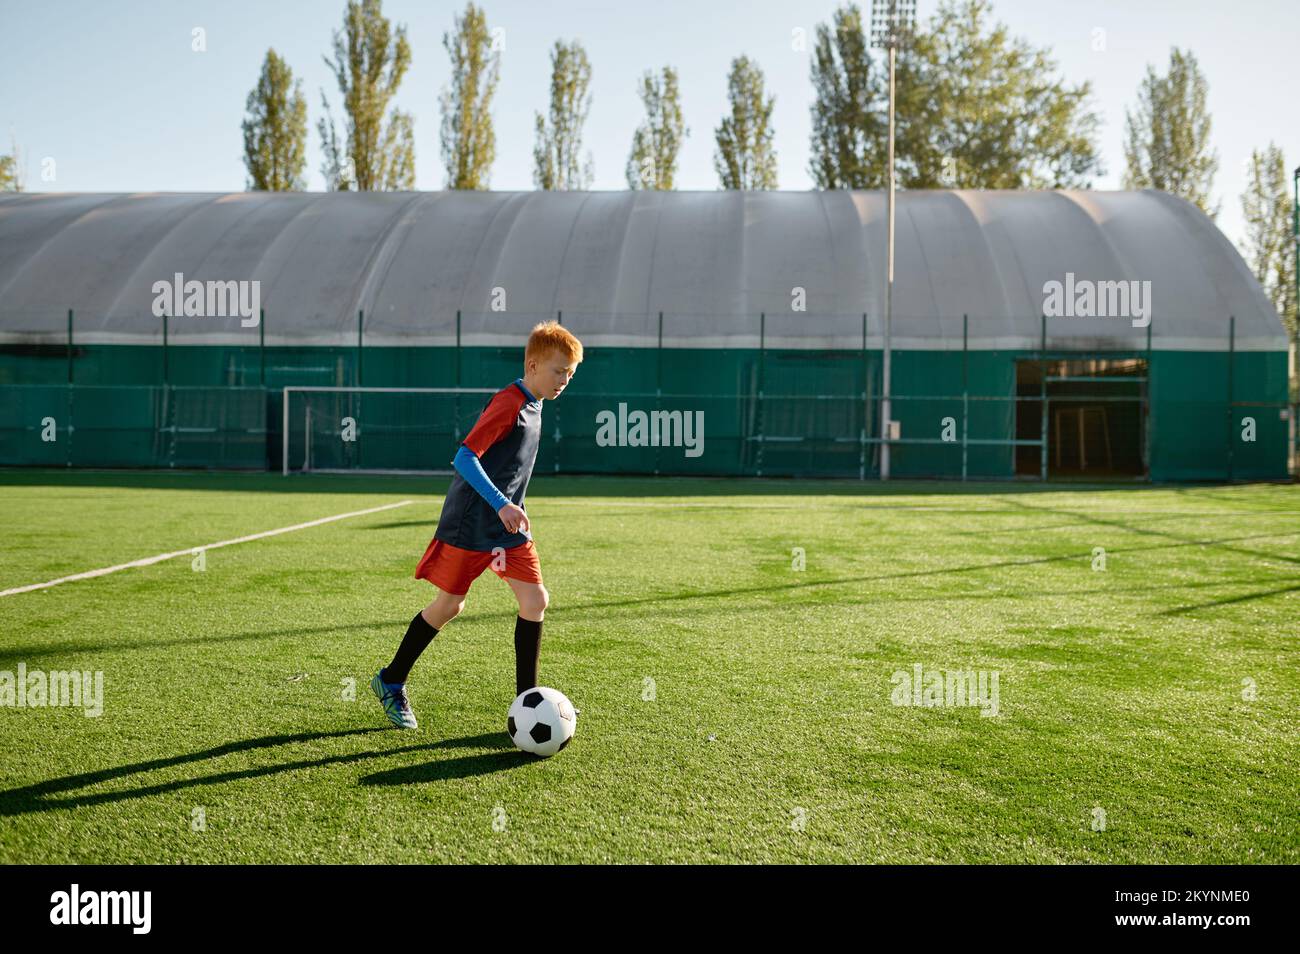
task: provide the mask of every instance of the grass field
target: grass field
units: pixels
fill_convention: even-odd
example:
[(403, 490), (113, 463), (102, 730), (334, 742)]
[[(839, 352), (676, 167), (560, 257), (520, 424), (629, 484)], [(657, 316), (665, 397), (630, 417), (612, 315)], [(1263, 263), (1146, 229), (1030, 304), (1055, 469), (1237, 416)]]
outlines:
[[(409, 687), (420, 730), (390, 729), (366, 684), (434, 590), (409, 576), (434, 530), (446, 479), (0, 472), (6, 526), (0, 550), (0, 590), (397, 501), (410, 505), (207, 552), (201, 573), (187, 557), (1, 598), (0, 669), (103, 671), (103, 715), (89, 718), (76, 708), (0, 708), (0, 862), (921, 862), (1300, 863), (1300, 489), (1294, 487), (1120, 488), (667, 479), (535, 478), (527, 502), (551, 603), (542, 640), (542, 681), (567, 693), (581, 711), (575, 742), (551, 761), (525, 759), (503, 733), (513, 689), (513, 597), (489, 571), (414, 669)], [(968, 670), (998, 674), (998, 715), (968, 706), (895, 706), (893, 673)]]

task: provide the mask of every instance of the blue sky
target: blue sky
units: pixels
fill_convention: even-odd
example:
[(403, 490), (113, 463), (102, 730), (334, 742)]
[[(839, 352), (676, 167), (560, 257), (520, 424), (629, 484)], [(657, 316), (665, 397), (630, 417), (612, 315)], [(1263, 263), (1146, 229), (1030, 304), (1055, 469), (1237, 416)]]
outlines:
[[(302, 79), (309, 106), (309, 188), (323, 188), (316, 128), (322, 87), (339, 116), (337, 91), (322, 59), (342, 18), (342, 0), (189, 0), (48, 0), (38, 3), (3, 0), (0, 12), (0, 152), (15, 138), (23, 154), (29, 191), (236, 191), (246, 187), (240, 123), (267, 48), (274, 47)], [(533, 113), (546, 108), (550, 45), (557, 39), (581, 39), (593, 64), (593, 103), (584, 138), (594, 157), (595, 189), (621, 189), (632, 132), (641, 117), (635, 84), (642, 71), (672, 64), (680, 73), (688, 135), (680, 160), (679, 189), (715, 189), (713, 130), (725, 110), (726, 74), (731, 58), (744, 52), (760, 62), (776, 100), (775, 124), (781, 189), (808, 189), (809, 55), (791, 48), (794, 31), (830, 21), (834, 0), (658, 1), (654, 4), (531, 0), (485, 0), (489, 26), (505, 29), (501, 80), (494, 108), (498, 150), (490, 185), (503, 190), (532, 189)], [(1289, 171), (1300, 163), (1300, 122), (1294, 91), (1300, 87), (1300, 4), (1294, 0), (1240, 0), (1233, 4), (1201, 0), (994, 0), (994, 13), (1016, 35), (1050, 48), (1068, 82), (1092, 81), (1095, 107), (1105, 119), (1099, 140), (1107, 172), (1094, 187), (1120, 187), (1124, 109), (1131, 106), (1148, 62), (1163, 70), (1173, 44), (1194, 51), (1209, 79), (1214, 143), (1221, 163), (1214, 190), (1223, 203), (1219, 223), (1232, 240), (1241, 240), (1240, 197), (1250, 150), (1273, 140), (1284, 148)], [(396, 102), (415, 116), (417, 189), (441, 189), (437, 97), (449, 74), (441, 39), (462, 3), (385, 0), (385, 14), (407, 27), (414, 58)], [(206, 53), (190, 49), (196, 26), (206, 31)], [(55, 181), (41, 181), (41, 160), (54, 158)], [(918, 0), (923, 19), (935, 8), (935, 0)], [(1094, 49), (1097, 30), (1104, 31), (1104, 50)]]

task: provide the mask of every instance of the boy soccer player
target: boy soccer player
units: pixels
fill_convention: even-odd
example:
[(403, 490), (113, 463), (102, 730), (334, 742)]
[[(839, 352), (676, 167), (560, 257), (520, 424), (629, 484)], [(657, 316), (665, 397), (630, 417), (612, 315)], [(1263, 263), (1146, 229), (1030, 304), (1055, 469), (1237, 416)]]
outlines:
[(492, 396), (452, 462), (457, 472), (447, 492), (435, 534), (414, 574), (437, 587), (437, 598), (414, 617), (391, 662), (372, 677), (371, 686), (391, 722), (400, 728), (418, 728), (405, 691), (405, 683), (414, 663), (436, 634), (463, 610), (470, 585), (488, 566), (512, 588), (520, 608), (515, 622), (516, 694), (537, 686), (544, 611), (549, 602), (523, 503), (540, 440), (542, 400), (557, 398), (570, 381), (583, 357), (582, 343), (556, 321), (548, 321), (533, 327), (525, 351), (525, 375)]

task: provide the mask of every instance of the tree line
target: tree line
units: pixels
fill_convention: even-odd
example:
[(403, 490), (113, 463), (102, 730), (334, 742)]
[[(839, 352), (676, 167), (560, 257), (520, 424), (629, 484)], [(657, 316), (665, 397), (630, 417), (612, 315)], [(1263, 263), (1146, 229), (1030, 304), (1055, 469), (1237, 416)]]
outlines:
[[(1097, 142), (1101, 121), (1090, 105), (1091, 85), (1066, 83), (1048, 49), (1036, 48), (993, 19), (990, 0), (943, 0), (928, 22), (916, 26), (896, 57), (896, 174), (899, 188), (1025, 189), (1088, 188), (1103, 173)], [(384, 17), (381, 0), (349, 0), (325, 61), (337, 85), (338, 118), (323, 89), (317, 128), (322, 146), (321, 171), (329, 190), (408, 190), (414, 188), (414, 119), (391, 105), (413, 57), (406, 29)], [(809, 67), (813, 91), (809, 173), (820, 189), (875, 189), (887, 184), (887, 69), (869, 41), (860, 6), (848, 2), (814, 30)], [(1210, 198), (1219, 160), (1210, 143), (1212, 121), (1207, 107), (1208, 83), (1193, 53), (1174, 47), (1163, 73), (1150, 64), (1125, 119), (1123, 187), (1160, 189), (1192, 202), (1214, 219), (1221, 208)], [(470, 1), (442, 37), (451, 75), (439, 98), (441, 158), (447, 189), (487, 190), (496, 151), (491, 105), (498, 86), (503, 45), (481, 8)], [(307, 106), (301, 82), (274, 49), (268, 49), (242, 124), (248, 189), (281, 191), (305, 189)], [(557, 40), (550, 51), (549, 107), (534, 116), (533, 180), (539, 190), (589, 189), (594, 177), (592, 154), (583, 147), (583, 129), (591, 105), (592, 67), (582, 42)], [(1297, 317), (1287, 169), (1280, 148), (1271, 142), (1252, 152), (1242, 204), (1247, 230), (1242, 251), (1293, 335)], [(742, 54), (729, 64), (726, 111), (713, 131), (715, 171), (722, 189), (770, 190), (779, 187), (771, 96), (759, 63)], [(675, 189), (679, 153), (690, 131), (684, 124), (678, 73), (667, 65), (640, 76), (637, 90), (644, 114), (632, 137), (624, 174), (630, 189)], [(0, 190), (23, 187), (15, 155), (0, 157)]]
[[(1048, 49), (1037, 48), (993, 20), (990, 0), (943, 0), (927, 24), (917, 25), (896, 56), (896, 175), (899, 188), (1027, 189), (1088, 188), (1103, 173), (1097, 141), (1101, 120), (1090, 106), (1091, 85), (1066, 83)], [(322, 171), (329, 189), (410, 189), (414, 187), (414, 132), (410, 115), (388, 108), (412, 57), (405, 27), (391, 25), (379, 0), (349, 0), (329, 64), (342, 103), (343, 131), (338, 133), (325, 92), (318, 127), (324, 150)], [(809, 172), (818, 189), (875, 189), (887, 185), (887, 70), (872, 49), (859, 5), (848, 2), (815, 29), (809, 66), (813, 91)], [(1207, 81), (1193, 53), (1174, 47), (1164, 73), (1149, 65), (1125, 120), (1123, 186), (1166, 190), (1218, 217), (1210, 195), (1219, 160), (1211, 146)], [(441, 157), (447, 189), (487, 189), (496, 152), (491, 109), (499, 78), (501, 50), (482, 9), (470, 1), (442, 38), (452, 72), (439, 100)], [(583, 148), (583, 129), (591, 104), (592, 67), (582, 42), (557, 40), (550, 53), (549, 108), (534, 117), (533, 180), (539, 190), (589, 189), (594, 176), (592, 155)], [(243, 134), (250, 189), (304, 189), (306, 102), (288, 65), (269, 49), (258, 84), (249, 96)], [(727, 79), (727, 110), (714, 131), (714, 165), (720, 189), (777, 189), (772, 97), (759, 64), (745, 54), (732, 59)], [(1240, 199), (1248, 228), (1243, 252), (1290, 330), (1295, 328), (1296, 305), (1291, 238), (1291, 203), (1283, 154), (1273, 142), (1252, 154), (1246, 191)], [(679, 153), (687, 135), (677, 71), (670, 65), (644, 73), (637, 84), (644, 115), (634, 132), (624, 173), (629, 189), (675, 189)]]

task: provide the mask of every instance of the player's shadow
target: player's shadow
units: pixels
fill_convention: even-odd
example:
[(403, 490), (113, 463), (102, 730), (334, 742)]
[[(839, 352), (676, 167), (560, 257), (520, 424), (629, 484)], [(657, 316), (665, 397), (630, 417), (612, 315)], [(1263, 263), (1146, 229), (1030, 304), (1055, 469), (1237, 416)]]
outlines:
[(30, 663), (34, 658), (67, 656), (74, 657), (103, 652), (120, 652), (147, 649), (291, 638), (300, 636), (333, 635), (345, 632), (384, 631), (400, 631), (408, 625), (409, 617), (358, 623), (332, 623), (327, 625), (263, 630), (215, 635), (206, 633), (201, 636), (181, 636), (136, 640), (126, 643), (95, 640), (80, 640), (52, 643), (10, 644), (0, 648), (0, 665), (22, 661)]
[[(492, 735), (493, 743), (500, 751), (435, 761), (416, 766), (411, 766), (374, 773), (361, 778), (358, 784), (370, 786), (408, 785), (459, 779), (488, 774), (521, 767), (544, 759), (515, 749), (499, 735)], [(446, 744), (462, 744), (481, 747), (490, 743), (484, 741), (487, 737), (481, 736), (470, 739), (450, 740)]]
[[(246, 752), (394, 730), (371, 727), (358, 729), (268, 736), (229, 743), (196, 752), (52, 779), (0, 791), (0, 817), (107, 804), (179, 791), (200, 786), (215, 785), (337, 765), (345, 765), (412, 752), (423, 752), (443, 748), (483, 748), (506, 749), (515, 754), (514, 762), (523, 763), (523, 759), (498, 732), (375, 750), (288, 761), (138, 786), (130, 789), (74, 795), (69, 793), (126, 778)], [(448, 761), (457, 768), (444, 777), (458, 777), (498, 770), (511, 764), (509, 753), (496, 752)], [(427, 772), (413, 780), (430, 780)]]

